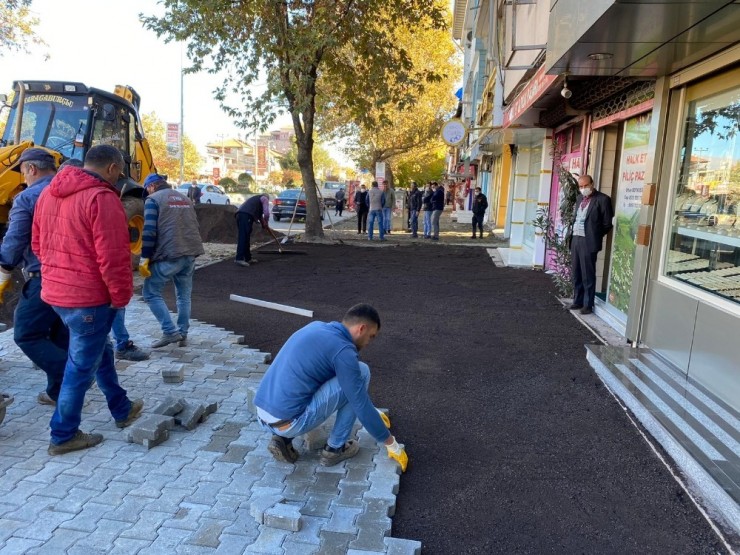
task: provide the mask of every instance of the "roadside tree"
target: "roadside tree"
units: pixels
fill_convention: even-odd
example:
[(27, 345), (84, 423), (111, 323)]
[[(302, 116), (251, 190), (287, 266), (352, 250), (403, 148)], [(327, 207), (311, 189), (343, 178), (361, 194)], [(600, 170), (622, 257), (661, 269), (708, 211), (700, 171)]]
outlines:
[(28, 51), (28, 46), (32, 44), (42, 45), (46, 44), (35, 31), (40, 20), (31, 13), (31, 0), (6, 0), (0, 4), (0, 57), (10, 52)]
[[(306, 239), (321, 239), (323, 235), (315, 184), (313, 156), (315, 122), (319, 80), (328, 95), (341, 101), (345, 108), (361, 118), (376, 104), (392, 102), (400, 106), (410, 106), (427, 79), (437, 74), (435, 69), (416, 70), (405, 48), (398, 44), (395, 36), (398, 29), (419, 30), (444, 27), (446, 10), (438, 0), (362, 0), (326, 0), (279, 2), (268, 0), (215, 0), (206, 3), (199, 0), (163, 0), (164, 14), (160, 16), (141, 16), (145, 26), (167, 41), (176, 40), (186, 42), (191, 73), (203, 70), (227, 76), (215, 95), (225, 110), (243, 128), (266, 129), (279, 113), (289, 112), (296, 137), (299, 167), (307, 192)], [(255, 97), (253, 85), (265, 81), (264, 93)], [(239, 96), (233, 103), (229, 98), (230, 93)]]
[[(179, 178), (180, 172), (180, 160), (169, 156), (167, 152), (165, 125), (154, 112), (142, 115), (142, 123), (158, 172), (169, 176), (171, 180)], [(184, 178), (186, 182), (193, 179), (198, 178), (200, 169), (203, 161), (194, 144), (186, 134), (183, 138), (184, 164)]]

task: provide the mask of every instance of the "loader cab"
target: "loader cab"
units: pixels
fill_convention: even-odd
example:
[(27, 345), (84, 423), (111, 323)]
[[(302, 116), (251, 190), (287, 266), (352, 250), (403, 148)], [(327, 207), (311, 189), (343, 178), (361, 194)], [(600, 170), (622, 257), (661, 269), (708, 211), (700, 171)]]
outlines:
[[(25, 82), (14, 83), (14, 95), (2, 141), (3, 147), (30, 141), (35, 145), (59, 152), (64, 159), (75, 158), (82, 161), (89, 148), (101, 144), (113, 145), (120, 150), (126, 163), (124, 175), (135, 182), (141, 182), (144, 176), (142, 165), (143, 152), (137, 146), (143, 137), (143, 130), (135, 108), (129, 101), (115, 94), (88, 87), (80, 83), (42, 82)], [(144, 169), (151, 164), (144, 162)]]

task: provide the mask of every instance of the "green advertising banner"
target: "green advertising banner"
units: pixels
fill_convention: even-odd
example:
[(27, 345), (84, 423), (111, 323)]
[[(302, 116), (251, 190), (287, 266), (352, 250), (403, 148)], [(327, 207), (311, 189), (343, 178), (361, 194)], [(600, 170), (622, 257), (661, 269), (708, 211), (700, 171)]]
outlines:
[(634, 267), (635, 244), (642, 194), (645, 183), (645, 173), (648, 148), (651, 113), (647, 113), (625, 121), (621, 160), (620, 161), (615, 210), (616, 221), (612, 245), (612, 254), (607, 298), (610, 304), (624, 314), (628, 312)]

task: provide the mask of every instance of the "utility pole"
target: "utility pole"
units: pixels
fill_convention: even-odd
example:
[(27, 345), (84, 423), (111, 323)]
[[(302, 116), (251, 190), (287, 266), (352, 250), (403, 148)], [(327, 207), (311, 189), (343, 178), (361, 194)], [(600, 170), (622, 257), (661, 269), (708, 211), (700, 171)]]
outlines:
[(184, 184), (184, 151), (183, 147), (184, 127), (184, 77), (182, 53), (182, 42), (181, 44), (181, 57), (180, 80), (180, 127), (179, 142), (180, 164), (180, 184)]

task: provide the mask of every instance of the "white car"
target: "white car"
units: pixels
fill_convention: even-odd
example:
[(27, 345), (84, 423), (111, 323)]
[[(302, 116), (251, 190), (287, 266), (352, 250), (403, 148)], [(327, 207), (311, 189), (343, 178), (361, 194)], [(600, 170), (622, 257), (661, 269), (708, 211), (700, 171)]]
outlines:
[[(198, 186), (201, 190), (202, 195), (200, 201), (203, 204), (214, 204), (229, 205), (231, 202), (227, 194), (221, 187), (217, 185), (198, 183)], [(188, 190), (192, 184), (187, 183), (179, 186), (177, 190), (186, 195), (188, 194)]]

